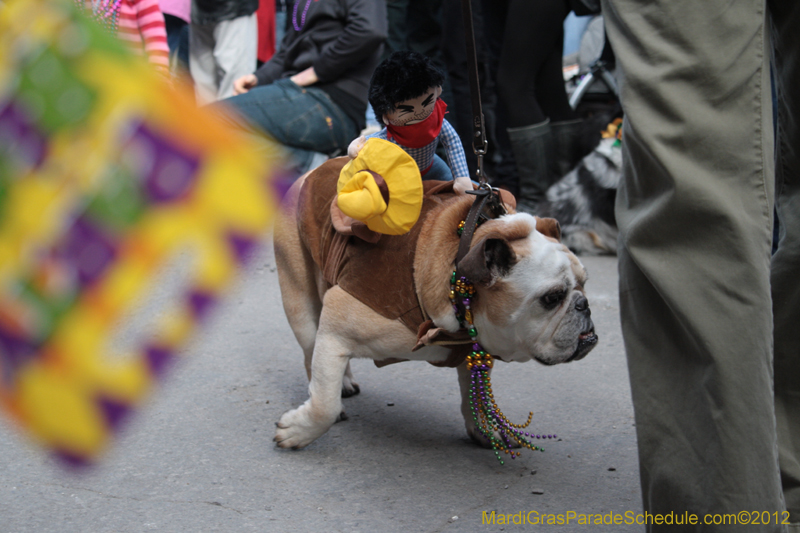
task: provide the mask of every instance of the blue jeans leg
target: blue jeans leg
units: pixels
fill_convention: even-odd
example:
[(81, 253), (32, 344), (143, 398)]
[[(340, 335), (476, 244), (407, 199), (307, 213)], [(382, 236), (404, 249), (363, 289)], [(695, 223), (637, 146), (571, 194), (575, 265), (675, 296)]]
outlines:
[[(358, 135), (357, 127), (330, 98), (323, 90), (312, 87), (300, 87), (288, 79), (281, 79), (269, 85), (257, 87), (244, 94), (235, 96), (224, 100), (225, 104), (235, 109), (249, 124), (266, 133), (285, 146), (306, 151), (321, 152), (330, 155), (345, 151), (350, 141)], [(246, 127), (244, 123), (232, 116), (231, 119)]]
[(182, 67), (188, 70), (188, 34), (189, 30), (187, 22), (177, 17), (168, 14), (164, 14), (168, 45), (170, 52), (170, 62), (172, 62), (176, 56)]

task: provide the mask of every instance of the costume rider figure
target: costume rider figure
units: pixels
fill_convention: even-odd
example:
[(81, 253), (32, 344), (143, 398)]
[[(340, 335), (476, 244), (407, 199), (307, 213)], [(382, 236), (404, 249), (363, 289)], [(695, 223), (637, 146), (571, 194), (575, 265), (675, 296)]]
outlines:
[[(368, 138), (380, 138), (393, 142), (405, 150), (416, 162), (424, 180), (455, 180), (454, 189), (460, 193), (473, 189), (461, 141), (454, 129), (444, 117), (448, 105), (440, 98), (444, 76), (424, 55), (410, 51), (400, 51), (392, 54), (377, 67), (370, 82), (369, 99), (377, 118), (385, 127), (380, 131), (366, 137), (362, 136), (350, 143), (348, 155), (354, 159)], [(445, 149), (450, 167), (434, 153), (440, 141)]]

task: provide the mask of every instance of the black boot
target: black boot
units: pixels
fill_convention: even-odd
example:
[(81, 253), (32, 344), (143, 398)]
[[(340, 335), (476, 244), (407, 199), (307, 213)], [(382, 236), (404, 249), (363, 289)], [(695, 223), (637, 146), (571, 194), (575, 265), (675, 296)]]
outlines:
[(554, 151), (555, 155), (554, 168), (556, 175), (556, 181), (571, 171), (586, 154), (582, 153), (581, 146), (579, 142), (579, 138), (583, 124), (581, 119), (558, 122), (554, 122), (550, 124), (554, 143)]
[(547, 190), (554, 181), (554, 174), (552, 162), (554, 146), (549, 119), (541, 123), (520, 127), (507, 129), (519, 174), (519, 195), (517, 203), (517, 210), (534, 214), (540, 204), (545, 200)]

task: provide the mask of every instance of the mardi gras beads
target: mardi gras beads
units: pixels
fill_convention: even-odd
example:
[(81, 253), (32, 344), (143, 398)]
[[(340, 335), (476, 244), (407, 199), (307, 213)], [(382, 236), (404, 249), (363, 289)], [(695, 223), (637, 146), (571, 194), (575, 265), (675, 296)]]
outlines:
[[(498, 407), (493, 392), (491, 384), (490, 371), (494, 364), (494, 357), (482, 348), (478, 341), (478, 331), (473, 322), (472, 299), (475, 295), (475, 287), (471, 281), (453, 270), (450, 280), (450, 299), (455, 313), (462, 328), (466, 329), (472, 341), (472, 353), (466, 357), (467, 367), (471, 374), (470, 379), (469, 402), (474, 422), (478, 430), (491, 445), (498, 460), (504, 465), (500, 452), (515, 458), (522, 454), (518, 451), (511, 450), (515, 443), (522, 447), (543, 452), (543, 448), (532, 443), (532, 439), (552, 439), (558, 437), (553, 434), (536, 434), (524, 431), (531, 423), (533, 414), (531, 411), (525, 424), (512, 424)], [(459, 234), (464, 230), (464, 221), (458, 227)]]

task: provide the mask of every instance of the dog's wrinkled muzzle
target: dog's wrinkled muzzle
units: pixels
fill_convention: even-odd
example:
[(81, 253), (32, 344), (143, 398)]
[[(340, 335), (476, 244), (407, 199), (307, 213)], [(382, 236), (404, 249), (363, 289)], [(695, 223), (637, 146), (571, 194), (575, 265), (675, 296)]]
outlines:
[(594, 348), (597, 343), (598, 338), (594, 330), (594, 324), (592, 321), (592, 311), (589, 307), (589, 300), (584, 296), (580, 296), (575, 303), (575, 310), (583, 315), (584, 323), (582, 331), (578, 338), (578, 345), (571, 357), (566, 361), (577, 361), (584, 358)]
[(594, 347), (598, 341), (598, 337), (594, 331), (593, 325), (592, 328), (579, 336), (579, 341), (575, 352), (568, 360), (568, 362), (579, 360), (586, 356)]
[(598, 337), (595, 332), (593, 322), (591, 319), (591, 311), (588, 304), (588, 300), (584, 296), (580, 296), (580, 298), (576, 301), (575, 306), (576, 311), (582, 313), (585, 323), (582, 332), (579, 336), (578, 344), (574, 353), (568, 360), (568, 362), (579, 360), (586, 356), (594, 347), (598, 341)]

